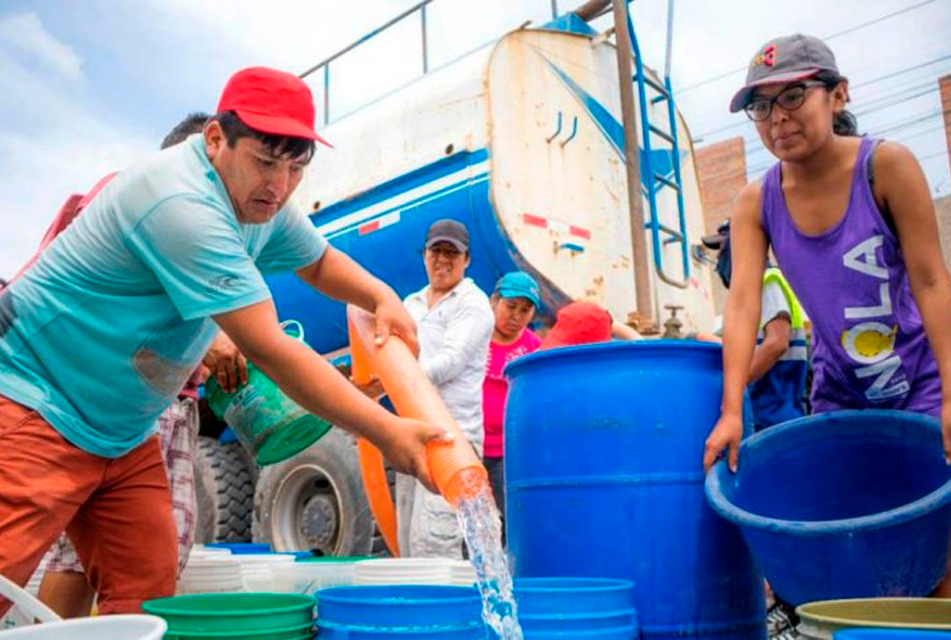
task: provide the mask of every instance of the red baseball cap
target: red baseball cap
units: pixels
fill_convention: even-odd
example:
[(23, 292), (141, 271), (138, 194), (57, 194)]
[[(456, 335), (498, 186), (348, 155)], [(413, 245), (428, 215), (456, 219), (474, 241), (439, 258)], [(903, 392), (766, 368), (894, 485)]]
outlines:
[(267, 134), (315, 140), (327, 146), (333, 147), (314, 130), (316, 112), (311, 91), (303, 81), (293, 74), (265, 67), (252, 67), (237, 72), (230, 78), (221, 95), (217, 109), (218, 113), (234, 111), (243, 123), (254, 130)]
[(569, 304), (559, 310), (555, 324), (540, 345), (541, 349), (610, 341), (612, 336), (611, 331), (612, 320), (608, 312), (595, 303), (586, 301), (578, 301)]

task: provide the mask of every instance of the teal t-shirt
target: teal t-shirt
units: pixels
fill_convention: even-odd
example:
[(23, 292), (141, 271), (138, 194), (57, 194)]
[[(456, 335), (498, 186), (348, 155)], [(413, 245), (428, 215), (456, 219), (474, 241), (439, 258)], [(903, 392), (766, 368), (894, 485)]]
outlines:
[(207, 157), (199, 134), (120, 173), (99, 193), (72, 225), (55, 240), (28, 271), (0, 294), (0, 394), (36, 410), (70, 442), (88, 452), (105, 457), (121, 457), (154, 433), (157, 417), (177, 395), (212, 343), (217, 328), (210, 316), (245, 307), (271, 297), (262, 274), (302, 268), (320, 259), (328, 244), (302, 212), (288, 205), (266, 224), (253, 225), (238, 223), (226, 190)]

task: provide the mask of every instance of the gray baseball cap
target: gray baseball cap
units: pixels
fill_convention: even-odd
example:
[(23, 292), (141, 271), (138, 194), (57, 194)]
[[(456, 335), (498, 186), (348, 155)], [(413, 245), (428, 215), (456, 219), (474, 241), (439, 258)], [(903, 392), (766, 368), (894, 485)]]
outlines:
[(773, 39), (761, 47), (753, 58), (748, 69), (745, 86), (736, 93), (730, 102), (730, 112), (738, 112), (748, 104), (756, 88), (764, 85), (783, 84), (807, 79), (822, 71), (830, 71), (839, 74), (834, 55), (827, 45), (818, 38), (801, 34), (794, 34)]
[(437, 243), (442, 242), (447, 242), (453, 245), (459, 252), (468, 252), (469, 238), (466, 227), (461, 223), (455, 220), (449, 219), (442, 219), (433, 223), (428, 230), (424, 248), (428, 249)]

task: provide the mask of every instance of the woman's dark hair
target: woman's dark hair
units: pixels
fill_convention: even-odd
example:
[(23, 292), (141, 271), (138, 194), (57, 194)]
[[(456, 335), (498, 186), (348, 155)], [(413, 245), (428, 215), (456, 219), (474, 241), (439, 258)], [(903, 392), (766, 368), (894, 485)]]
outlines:
[[(844, 109), (835, 113), (833, 117), (833, 130), (835, 134), (842, 136), (859, 136), (856, 116), (847, 110)], [(812, 79), (822, 82), (830, 92), (843, 82), (847, 82), (847, 78), (829, 70), (822, 70), (814, 75)]]
[(272, 155), (278, 157), (287, 155), (296, 160), (303, 160), (308, 163), (315, 151), (315, 142), (311, 139), (268, 134), (250, 128), (241, 121), (233, 110), (215, 115), (214, 118), (221, 126), (229, 147), (234, 147), (238, 140), (249, 137), (254, 138), (264, 144)]

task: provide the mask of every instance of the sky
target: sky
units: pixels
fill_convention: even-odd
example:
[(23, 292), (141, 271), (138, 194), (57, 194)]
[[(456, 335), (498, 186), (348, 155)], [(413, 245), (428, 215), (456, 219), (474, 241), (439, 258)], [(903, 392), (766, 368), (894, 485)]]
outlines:
[[(213, 111), (220, 90), (235, 69), (262, 64), (300, 73), (417, 3), (411, 0), (0, 0), (0, 277), (9, 278), (30, 257), (59, 206), (70, 193), (88, 190), (102, 175), (122, 168), (156, 149), (165, 133), (189, 111)], [(951, 0), (715, 0), (675, 0), (671, 76), (677, 102), (697, 146), (739, 135), (746, 137), (749, 178), (756, 178), (771, 162), (743, 114), (729, 114), (725, 105), (742, 82), (748, 60), (759, 46), (777, 35), (802, 32), (828, 38), (843, 74), (850, 78), (852, 103), (861, 131), (903, 142), (918, 156), (936, 196), (951, 193), (948, 153), (941, 120), (937, 78), (951, 73)], [(420, 21), (415, 16), (333, 63), (330, 115), (334, 119), (415, 78), (421, 71)], [(434, 0), (427, 10), (430, 69), (442, 65), (528, 21), (539, 25), (551, 18), (553, 0)], [(669, 0), (637, 0), (630, 5), (646, 65), (664, 69)], [(583, 0), (554, 0), (560, 13), (578, 7)], [(610, 22), (604, 17), (594, 25), (604, 30)], [(322, 118), (323, 99), (316, 95)]]

